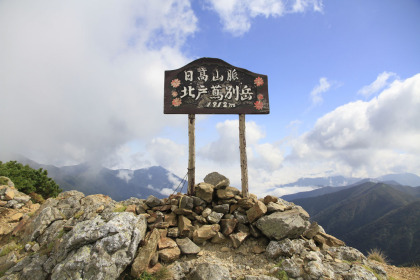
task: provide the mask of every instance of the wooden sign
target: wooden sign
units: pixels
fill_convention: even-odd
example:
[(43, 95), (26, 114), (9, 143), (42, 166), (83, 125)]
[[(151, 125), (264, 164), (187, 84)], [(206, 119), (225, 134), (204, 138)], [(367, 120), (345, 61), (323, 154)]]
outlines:
[(251, 72), (245, 69), (233, 66), (220, 59), (212, 58), (200, 58), (177, 70), (173, 70), (165, 71), (164, 98), (164, 114), (269, 114), (269, 102), (267, 80), (267, 76)]

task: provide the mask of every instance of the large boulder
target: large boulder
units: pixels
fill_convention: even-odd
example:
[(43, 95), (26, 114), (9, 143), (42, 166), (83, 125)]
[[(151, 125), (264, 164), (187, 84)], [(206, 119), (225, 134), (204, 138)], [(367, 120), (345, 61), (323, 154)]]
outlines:
[(213, 172), (209, 174), (204, 178), (204, 182), (212, 185), (217, 189), (223, 188), (229, 186), (230, 182), (229, 179), (222, 175), (216, 172)]
[(144, 218), (140, 216), (136, 216), (131, 213), (125, 212), (121, 213), (115, 213), (106, 219), (102, 219), (99, 215), (96, 219), (81, 222), (76, 225), (71, 232), (68, 233), (60, 246), (60, 250), (54, 254), (48, 259), (58, 263), (51, 272), (51, 279), (79, 279), (82, 275), (84, 279), (116, 279), (134, 259), (138, 245), (144, 237), (146, 230), (146, 222)]
[(271, 239), (280, 240), (286, 238), (298, 238), (307, 228), (310, 224), (307, 216), (301, 213), (298, 208), (283, 212), (275, 212), (269, 215), (264, 216), (259, 219), (256, 223), (256, 225), (261, 231), (264, 235)]

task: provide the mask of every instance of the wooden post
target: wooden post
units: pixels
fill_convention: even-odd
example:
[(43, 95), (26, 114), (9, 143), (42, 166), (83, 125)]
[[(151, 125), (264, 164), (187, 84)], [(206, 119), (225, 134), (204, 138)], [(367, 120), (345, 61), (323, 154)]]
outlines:
[(248, 181), (247, 160), (246, 148), (245, 127), (245, 114), (239, 114), (239, 131), (240, 153), (241, 174), (242, 190), (242, 194), (243, 198), (248, 197)]
[(188, 171), (188, 189), (187, 194), (192, 196), (195, 192), (194, 186), (195, 184), (195, 114), (189, 114), (188, 117), (188, 126), (189, 146), (189, 150)]

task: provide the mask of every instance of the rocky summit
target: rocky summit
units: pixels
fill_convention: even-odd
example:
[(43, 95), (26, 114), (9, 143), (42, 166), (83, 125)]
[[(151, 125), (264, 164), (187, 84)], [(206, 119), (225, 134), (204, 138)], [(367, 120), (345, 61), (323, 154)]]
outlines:
[(152, 274), (165, 269), (167, 279), (213, 280), (222, 279), (268, 280), (283, 279), (387, 279), (386, 273), (382, 267), (367, 260), (362, 253), (327, 233), (318, 224), (310, 222), (308, 213), (301, 207), (270, 195), (259, 199), (254, 195), (242, 197), (239, 190), (231, 186), (227, 177), (214, 172), (208, 175), (204, 182), (195, 185), (195, 196), (190, 196), (178, 193), (162, 199), (151, 196), (146, 199), (131, 198), (118, 203), (107, 196), (99, 194), (86, 196), (79, 191), (67, 191), (47, 200), (42, 205), (32, 203), (29, 197), (17, 191), (12, 182), (0, 187), (0, 246), (0, 280), (40, 279), (139, 279), (147, 273)]

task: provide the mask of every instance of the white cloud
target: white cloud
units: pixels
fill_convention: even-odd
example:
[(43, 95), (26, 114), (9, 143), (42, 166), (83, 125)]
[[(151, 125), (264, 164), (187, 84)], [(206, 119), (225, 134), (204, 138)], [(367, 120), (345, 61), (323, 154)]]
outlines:
[(312, 168), (316, 172), (323, 170), (334, 170), (337, 174), (374, 177), (393, 172), (411, 172), (416, 173), (420, 166), (420, 121), (420, 73), (403, 81), (395, 81), (385, 90), (376, 97), (369, 101), (357, 101), (342, 106), (318, 119), (313, 129), (292, 142), (293, 148), (292, 154), (285, 159), (287, 163), (299, 164), (309, 172)]
[(331, 86), (330, 82), (325, 77), (321, 77), (319, 81), (319, 84), (314, 87), (310, 94), (313, 106), (314, 105), (317, 105), (323, 102), (323, 98), (321, 94), (329, 90)]
[(127, 184), (133, 177), (134, 175), (134, 170), (126, 170), (122, 169), (124, 170), (119, 170), (117, 176), (119, 178), (122, 180), (126, 181)]
[(377, 78), (374, 82), (369, 85), (365, 86), (361, 89), (358, 92), (358, 94), (368, 97), (376, 93), (384, 88), (390, 84), (389, 80), (393, 78), (396, 79), (399, 77), (394, 73), (390, 72), (383, 72), (377, 76)]
[(251, 24), (251, 19), (258, 16), (271, 17), (277, 17), (282, 16), (287, 13), (300, 13), (305, 12), (311, 9), (316, 12), (322, 12), (323, 8), (322, 0), (297, 0), (293, 1), (277, 0), (207, 0), (207, 2), (211, 8), (217, 12), (221, 20), (224, 29), (235, 36), (239, 36), (249, 31)]
[(180, 46), (184, 44), (187, 37), (195, 32), (197, 20), (188, 1), (132, 1), (87, 2), (83, 1), (61, 1), (52, 3), (48, 1), (0, 1), (0, 8), (0, 87), (0, 97), (2, 108), (0, 112), (0, 125), (8, 134), (1, 137), (0, 156), (10, 151), (18, 152), (39, 161), (58, 165), (83, 161), (111, 162), (117, 166), (119, 149), (134, 139), (141, 139), (143, 145), (155, 137), (165, 125), (181, 125), (179, 117), (162, 115), (163, 94), (162, 89), (162, 74), (164, 70), (178, 68), (189, 60), (180, 51)]

